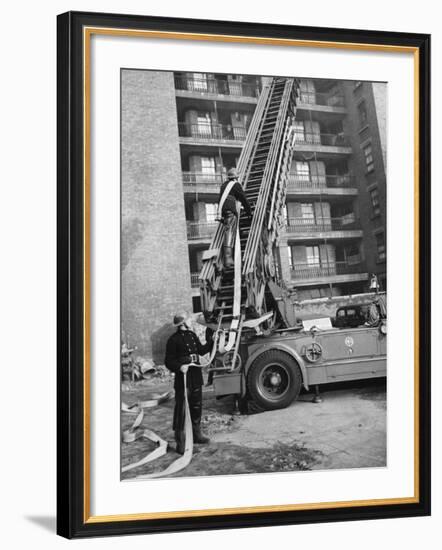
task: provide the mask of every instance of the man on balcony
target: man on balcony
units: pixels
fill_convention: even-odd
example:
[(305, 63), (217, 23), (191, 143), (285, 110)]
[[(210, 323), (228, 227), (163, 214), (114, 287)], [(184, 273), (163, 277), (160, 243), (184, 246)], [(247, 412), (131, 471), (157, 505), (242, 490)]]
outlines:
[(248, 217), (252, 218), (252, 213), (250, 205), (244, 193), (244, 191), (238, 179), (238, 175), (235, 168), (230, 168), (227, 174), (228, 178), (221, 186), (218, 203), (218, 220), (223, 222), (224, 226), (224, 268), (232, 268), (234, 264), (233, 255), (233, 248), (235, 240), (235, 236), (236, 224), (239, 218), (239, 210), (242, 205)]

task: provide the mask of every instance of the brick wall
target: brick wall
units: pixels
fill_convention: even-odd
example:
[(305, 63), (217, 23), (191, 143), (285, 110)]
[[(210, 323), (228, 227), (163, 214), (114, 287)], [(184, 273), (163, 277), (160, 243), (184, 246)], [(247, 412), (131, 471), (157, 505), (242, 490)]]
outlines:
[[(353, 154), (350, 160), (350, 167), (356, 178), (356, 183), (359, 189), (357, 203), (360, 220), (363, 231), (363, 243), (362, 251), (368, 273), (376, 273), (380, 281), (384, 279), (386, 271), (386, 262), (378, 260), (378, 254), (375, 234), (379, 231), (386, 231), (386, 127), (387, 85), (382, 83), (363, 82), (359, 87), (354, 88), (353, 81), (343, 83), (343, 90), (345, 95), (348, 114), (345, 121), (345, 131), (349, 134), (353, 149)], [(371, 144), (374, 163), (374, 169), (368, 174), (363, 151), (363, 145)], [(358, 113), (358, 106), (361, 102), (365, 102), (367, 113), (367, 120), (365, 125), (360, 123)], [(374, 214), (370, 193), (373, 189), (377, 190), (380, 204), (378, 213)], [(382, 290), (385, 290), (385, 283), (382, 281)]]
[(178, 135), (173, 73), (149, 71), (122, 70), (122, 132), (121, 247), (121, 319), (122, 339), (138, 347), (138, 354), (163, 362), (165, 341), (173, 330), (170, 321), (174, 312), (182, 308), (191, 310), (190, 275)]

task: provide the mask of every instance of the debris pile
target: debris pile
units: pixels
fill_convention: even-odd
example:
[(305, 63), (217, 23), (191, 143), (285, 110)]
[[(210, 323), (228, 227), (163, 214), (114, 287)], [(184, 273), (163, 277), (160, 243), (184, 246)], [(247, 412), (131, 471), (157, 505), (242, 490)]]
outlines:
[(315, 458), (309, 455), (309, 451), (304, 446), (296, 444), (292, 444), (291, 446), (280, 444), (273, 449), (274, 456), (271, 459), (268, 470), (277, 472), (284, 471), (289, 471), (310, 470), (312, 461), (314, 462)]
[(203, 415), (201, 422), (205, 432), (210, 436), (220, 432), (224, 432), (229, 431), (233, 429), (236, 417), (229, 414), (224, 414), (215, 412)]
[(165, 381), (170, 379), (171, 373), (164, 365), (157, 365), (151, 360), (140, 356), (134, 357), (133, 354), (137, 347), (130, 348), (126, 343), (123, 343), (121, 350), (121, 358), (122, 380), (134, 382), (153, 378), (157, 380)]
[(155, 365), (153, 371), (149, 372), (150, 378), (152, 378), (161, 381), (167, 381), (171, 379), (172, 375), (172, 373), (164, 366), (166, 365)]

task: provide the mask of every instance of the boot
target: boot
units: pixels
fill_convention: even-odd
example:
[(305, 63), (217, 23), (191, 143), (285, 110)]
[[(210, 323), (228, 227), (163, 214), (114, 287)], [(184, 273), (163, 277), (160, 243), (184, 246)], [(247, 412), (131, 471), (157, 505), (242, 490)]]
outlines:
[(199, 424), (193, 424), (193, 440), (194, 444), (208, 444), (210, 441), (210, 439), (201, 433), (201, 429)]
[(184, 431), (180, 431), (176, 430), (175, 433), (176, 449), (175, 449), (178, 454), (183, 455), (184, 455), (185, 451), (185, 435)]
[(227, 268), (232, 268), (234, 265), (232, 247), (226, 246), (224, 246), (224, 267)]

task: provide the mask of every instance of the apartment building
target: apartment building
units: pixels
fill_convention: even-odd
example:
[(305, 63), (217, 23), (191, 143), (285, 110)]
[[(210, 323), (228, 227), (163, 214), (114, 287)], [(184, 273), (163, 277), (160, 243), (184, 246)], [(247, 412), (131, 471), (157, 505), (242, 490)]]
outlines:
[[(286, 230), (280, 246), (280, 253), (283, 276), (288, 286), (296, 290), (298, 300), (362, 292), (367, 289), (369, 273), (382, 271), (382, 281), (385, 287), (385, 260), (383, 268), (373, 258), (377, 247), (382, 260), (382, 237), (385, 257), (385, 231), (376, 232), (366, 215), (368, 201), (376, 203), (379, 210), (384, 209), (385, 189), (385, 142), (381, 143), (379, 135), (381, 129), (375, 124), (378, 106), (374, 101), (373, 84), (323, 80), (300, 79), (300, 93), (296, 121), (296, 149), (290, 173), (285, 216)], [(196, 73), (175, 74), (176, 97), (189, 249), (189, 259), (194, 307), (199, 308), (198, 276), (203, 251), (208, 247), (215, 227), (216, 203), (219, 187), (228, 168), (236, 165), (262, 84), (260, 78), (238, 75), (220, 75)], [(372, 187), (365, 182), (367, 170), (374, 169), (365, 163), (378, 158), (378, 182)], [(371, 137), (365, 135), (359, 122), (363, 116), (363, 108), (373, 124), (369, 130)], [(367, 259), (364, 243), (365, 232), (370, 233)], [(385, 227), (385, 211), (379, 218), (380, 226)], [(381, 99), (385, 93), (380, 87), (377, 94)], [(361, 191), (364, 199), (360, 204)]]
[[(285, 213), (286, 227), (280, 242), (281, 269), (284, 280), (300, 300), (357, 293), (368, 290), (370, 273), (376, 273), (386, 289), (385, 248), (386, 145), (385, 140), (386, 102), (386, 84), (301, 78), (296, 120), (296, 149), (290, 172)], [(143, 250), (145, 255), (164, 254), (161, 264), (180, 263), (178, 270), (161, 271), (161, 283), (173, 291), (165, 307), (153, 298), (152, 305), (165, 317), (171, 302), (190, 303), (196, 312), (200, 307), (198, 279), (204, 249), (208, 248), (217, 225), (215, 221), (219, 189), (228, 169), (236, 165), (265, 79), (257, 76), (182, 72), (178, 73), (153, 73), (149, 76), (129, 76), (123, 81), (123, 128), (125, 117), (137, 126), (148, 119), (151, 130), (155, 117), (160, 128), (149, 135), (148, 127), (142, 133), (142, 147), (132, 131), (123, 136), (123, 149), (128, 151), (127, 169), (137, 165), (138, 175), (131, 176), (130, 183), (139, 176), (144, 182), (123, 192), (122, 196), (140, 203), (134, 192), (157, 197), (154, 216), (171, 216), (171, 210), (160, 196), (162, 185), (167, 190), (176, 192), (181, 204), (172, 199), (175, 208), (169, 226), (174, 229), (173, 256), (169, 258), (168, 236), (153, 242), (146, 233)], [(123, 298), (123, 306), (131, 295), (140, 296), (149, 284), (141, 259), (135, 265), (129, 257), (125, 285), (139, 289)], [(135, 330), (134, 340), (145, 339), (150, 327)], [(135, 323), (126, 323), (124, 306), (122, 324), (133, 335)], [(146, 176), (152, 163), (159, 169), (151, 180)], [(124, 104), (125, 96), (138, 108)], [(131, 228), (134, 212), (125, 222)], [(150, 80), (144, 88), (139, 78)], [(125, 185), (125, 165), (123, 161), (123, 189)], [(127, 238), (123, 222), (123, 240)], [(175, 108), (171, 112), (171, 95)], [(123, 71), (130, 74), (144, 71)], [(137, 220), (144, 214), (138, 211)], [(143, 304), (148, 308), (149, 298)]]

